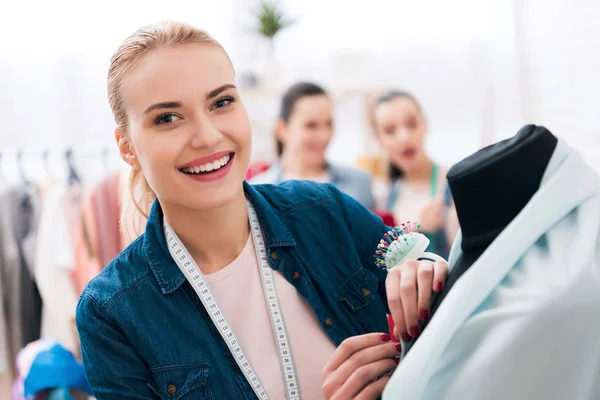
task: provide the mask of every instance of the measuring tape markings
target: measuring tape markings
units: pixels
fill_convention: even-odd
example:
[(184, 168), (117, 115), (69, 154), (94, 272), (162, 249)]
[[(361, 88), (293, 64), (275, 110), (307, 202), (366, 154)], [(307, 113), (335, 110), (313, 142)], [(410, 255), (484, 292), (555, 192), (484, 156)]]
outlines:
[[(264, 400), (269, 399), (265, 389), (242, 349), (231, 327), (211, 291), (197, 265), (179, 238), (165, 220), (164, 225), (165, 235), (171, 256), (192, 286), (228, 347), (235, 360), (259, 399)], [(247, 202), (251, 230), (256, 250), (257, 259), (261, 272), (261, 280), (279, 356), (280, 364), (287, 400), (299, 400), (301, 396), (293, 356), (289, 344), (288, 336), (277, 293), (272, 270), (269, 264), (265, 245), (257, 215), (251, 203)]]

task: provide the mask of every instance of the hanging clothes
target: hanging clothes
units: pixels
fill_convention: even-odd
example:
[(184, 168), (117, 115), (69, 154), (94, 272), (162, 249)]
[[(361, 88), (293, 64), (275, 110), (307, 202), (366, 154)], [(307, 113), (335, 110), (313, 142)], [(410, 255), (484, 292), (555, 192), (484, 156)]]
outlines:
[(98, 241), (97, 242), (97, 255), (102, 268), (112, 261), (122, 250), (122, 242), (119, 227), (120, 203), (120, 175), (114, 174), (101, 181), (100, 183), (91, 194), (92, 198), (92, 205), (94, 208), (94, 213), (97, 217), (96, 225)]
[(120, 174), (114, 174), (101, 181), (83, 200), (81, 215), (75, 226), (76, 231), (75, 238), (75, 268), (73, 272), (73, 279), (77, 293), (81, 293), (89, 281), (94, 277), (114, 258), (118, 255), (123, 248), (123, 240), (121, 236), (119, 227), (120, 205)]
[(32, 253), (35, 249), (39, 203), (39, 199), (36, 188), (30, 186), (17, 185), (6, 187), (0, 190), (0, 277), (4, 317), (7, 357), (10, 373), (14, 376), (13, 361), (18, 351), (26, 344), (40, 338), (40, 334), (42, 301), (33, 275), (33, 257)]
[(42, 326), (42, 337), (52, 337), (71, 352), (78, 352), (79, 345), (73, 333), (74, 314), (77, 303), (77, 295), (71, 275), (75, 265), (72, 236), (68, 210), (70, 203), (69, 198), (77, 198), (79, 186), (69, 187), (62, 185), (56, 185), (47, 191), (41, 213), (35, 257), (35, 276), (43, 301)]

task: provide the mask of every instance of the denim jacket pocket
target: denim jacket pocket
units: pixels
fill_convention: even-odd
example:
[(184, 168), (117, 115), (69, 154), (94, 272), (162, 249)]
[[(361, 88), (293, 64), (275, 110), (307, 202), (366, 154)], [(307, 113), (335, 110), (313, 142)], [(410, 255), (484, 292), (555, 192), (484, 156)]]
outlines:
[(360, 268), (354, 273), (338, 288), (337, 293), (338, 299), (342, 302), (354, 313), (368, 306), (378, 294), (378, 280), (376, 276), (364, 268)]
[(153, 381), (147, 384), (161, 399), (175, 400), (186, 399), (204, 399), (209, 400), (213, 399), (209, 381), (209, 363), (199, 363), (188, 366), (177, 366), (158, 368), (152, 369), (152, 375)]

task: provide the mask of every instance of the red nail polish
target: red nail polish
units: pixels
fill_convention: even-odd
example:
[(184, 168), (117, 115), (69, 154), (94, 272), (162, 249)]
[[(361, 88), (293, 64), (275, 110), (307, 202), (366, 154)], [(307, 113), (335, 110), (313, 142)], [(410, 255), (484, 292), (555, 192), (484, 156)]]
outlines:
[(409, 329), (409, 334), (414, 338), (418, 338), (419, 334), (420, 336), (420, 331), (419, 327), (415, 326), (410, 328)]
[(395, 345), (396, 349), (398, 352), (402, 352), (402, 345), (399, 343)]
[(401, 335), (402, 340), (405, 342), (410, 342), (412, 339), (408, 334), (407, 332), (402, 332)]
[[(399, 358), (395, 358), (396, 365), (397, 364), (399, 364), (400, 360)], [(391, 374), (390, 375), (391, 377)]]
[(380, 337), (381, 340), (385, 342), (389, 341), (391, 340), (391, 336), (388, 334), (381, 334)]
[(428, 319), (429, 313), (427, 309), (421, 309), (419, 312), (419, 319), (423, 321), (426, 321)]
[(435, 286), (435, 291), (439, 293), (440, 292), (442, 291), (443, 287), (443, 283), (441, 282), (437, 282)]

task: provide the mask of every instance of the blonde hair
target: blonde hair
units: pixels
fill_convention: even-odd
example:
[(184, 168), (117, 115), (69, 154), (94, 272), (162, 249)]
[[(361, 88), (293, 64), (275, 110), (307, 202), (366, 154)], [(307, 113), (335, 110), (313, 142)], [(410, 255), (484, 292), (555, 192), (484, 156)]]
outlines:
[[(164, 46), (173, 46), (189, 44), (207, 44), (223, 48), (220, 44), (204, 31), (180, 22), (165, 21), (143, 27), (135, 32), (124, 41), (112, 57), (108, 73), (108, 99), (118, 130), (125, 134), (127, 133), (127, 115), (124, 105), (122, 93), (123, 84), (141, 58), (150, 52)], [(131, 169), (127, 182), (129, 195), (123, 197), (120, 221), (121, 231), (126, 240), (130, 241), (141, 234), (152, 204), (156, 196), (140, 169)]]

